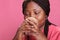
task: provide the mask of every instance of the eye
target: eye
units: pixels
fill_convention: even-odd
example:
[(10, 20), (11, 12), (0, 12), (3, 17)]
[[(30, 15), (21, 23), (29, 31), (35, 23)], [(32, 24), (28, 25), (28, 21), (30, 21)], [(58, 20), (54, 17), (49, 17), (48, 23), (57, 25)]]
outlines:
[(33, 12), (37, 15), (41, 12), (35, 12), (37, 11)]

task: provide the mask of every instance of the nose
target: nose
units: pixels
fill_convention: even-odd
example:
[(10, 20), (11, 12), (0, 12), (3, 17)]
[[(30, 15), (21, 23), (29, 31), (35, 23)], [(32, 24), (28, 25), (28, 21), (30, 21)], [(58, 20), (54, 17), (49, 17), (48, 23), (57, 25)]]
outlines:
[(35, 15), (32, 11), (30, 16), (32, 17), (35, 17)]

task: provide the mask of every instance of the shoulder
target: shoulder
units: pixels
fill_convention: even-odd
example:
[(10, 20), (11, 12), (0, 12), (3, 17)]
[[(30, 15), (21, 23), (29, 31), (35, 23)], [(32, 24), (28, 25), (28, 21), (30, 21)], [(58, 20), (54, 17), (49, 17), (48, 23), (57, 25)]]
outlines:
[(57, 40), (58, 39), (59, 40), (60, 38), (60, 27), (52, 25), (49, 26), (48, 38), (52, 40)]
[(49, 31), (58, 32), (60, 32), (60, 27), (54, 25), (50, 25), (49, 27)]

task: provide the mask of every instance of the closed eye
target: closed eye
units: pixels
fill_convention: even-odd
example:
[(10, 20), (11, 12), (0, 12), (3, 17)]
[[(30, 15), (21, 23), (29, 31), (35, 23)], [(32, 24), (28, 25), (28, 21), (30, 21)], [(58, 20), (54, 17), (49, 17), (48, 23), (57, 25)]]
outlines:
[(37, 15), (41, 12), (33, 12)]

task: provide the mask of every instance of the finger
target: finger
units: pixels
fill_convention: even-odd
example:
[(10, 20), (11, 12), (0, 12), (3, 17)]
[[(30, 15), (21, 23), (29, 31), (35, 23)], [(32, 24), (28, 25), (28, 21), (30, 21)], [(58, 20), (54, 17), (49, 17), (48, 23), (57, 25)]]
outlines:
[(20, 25), (22, 26), (18, 28), (21, 30), (25, 30), (26, 29), (26, 25), (28, 25), (27, 21), (25, 19), (24, 22)]
[(17, 38), (20, 40), (24, 40), (25, 38), (25, 37), (24, 33), (20, 33), (19, 37)]
[(22, 26), (24, 26), (28, 24), (25, 19), (22, 24)]
[(29, 24), (31, 28), (33, 28), (37, 29), (37, 25), (35, 25), (31, 20), (30, 22), (27, 18), (26, 20)]
[(38, 23), (37, 19), (33, 17), (28, 17), (27, 19), (33, 22), (37, 25)]

